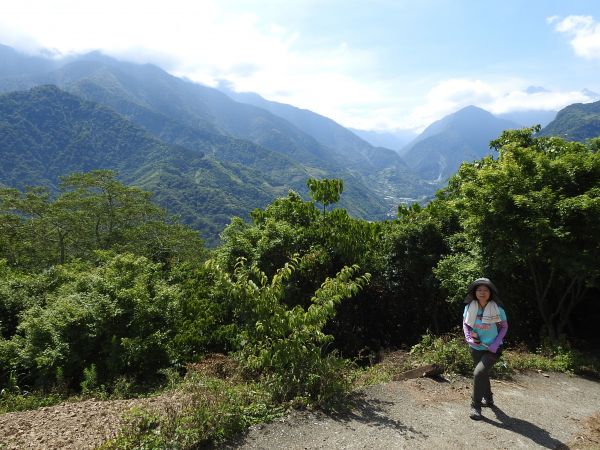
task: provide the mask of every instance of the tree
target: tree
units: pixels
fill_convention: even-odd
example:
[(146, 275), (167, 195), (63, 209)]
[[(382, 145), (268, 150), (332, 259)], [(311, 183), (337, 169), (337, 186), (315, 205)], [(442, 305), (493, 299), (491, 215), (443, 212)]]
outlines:
[[(462, 166), (458, 174), (451, 179), (445, 195), (461, 213), (461, 220), (468, 237), (478, 246), (481, 257), (490, 272), (502, 277), (509, 288), (518, 286), (521, 298), (532, 292), (545, 333), (555, 341), (565, 332), (574, 309), (585, 300), (590, 289), (598, 286), (600, 270), (596, 260), (600, 247), (600, 155), (589, 146), (553, 137), (534, 137), (535, 128), (506, 131), (490, 145), (499, 151), (499, 159), (485, 158), (479, 162)], [(524, 272), (528, 274), (524, 280), (519, 274)]]
[(151, 194), (135, 187), (126, 186), (117, 180), (114, 171), (99, 170), (86, 173), (75, 173), (62, 178), (60, 195), (52, 199), (49, 190), (42, 188), (28, 188), (24, 193), (14, 189), (0, 189), (0, 258), (5, 258), (11, 265), (23, 267), (46, 267), (78, 259), (92, 260), (95, 250), (108, 250), (127, 251), (147, 256), (157, 262), (175, 262), (183, 260), (202, 259), (204, 252), (203, 244), (197, 232), (169, 220), (164, 211), (150, 201)]
[(319, 180), (311, 178), (307, 180), (307, 186), (309, 189), (309, 195), (313, 200), (322, 204), (323, 206), (323, 212), (324, 214), (327, 206), (338, 202), (343, 191), (343, 180), (339, 179), (325, 179)]

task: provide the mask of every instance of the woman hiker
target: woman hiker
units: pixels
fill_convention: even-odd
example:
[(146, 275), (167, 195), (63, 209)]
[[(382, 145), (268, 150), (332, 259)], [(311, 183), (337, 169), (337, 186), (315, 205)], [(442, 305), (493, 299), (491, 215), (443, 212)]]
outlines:
[(502, 350), (502, 343), (508, 329), (507, 317), (502, 304), (499, 299), (497, 290), (493, 283), (487, 278), (479, 278), (472, 283), (468, 289), (463, 317), (463, 329), (466, 341), (469, 345), (473, 361), (475, 366), (473, 374), (473, 388), (471, 404), (470, 418), (474, 420), (482, 420), (481, 407), (486, 406), (490, 407), (494, 405), (490, 382), (490, 372), (492, 367), (500, 357)]

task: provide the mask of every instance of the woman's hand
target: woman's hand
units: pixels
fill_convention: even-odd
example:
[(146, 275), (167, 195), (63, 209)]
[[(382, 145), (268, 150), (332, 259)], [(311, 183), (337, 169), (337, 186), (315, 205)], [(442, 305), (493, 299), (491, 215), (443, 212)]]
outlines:
[(480, 339), (479, 341), (479, 337), (477, 333), (478, 332), (472, 331), (471, 334), (472, 340), (473, 338), (473, 343), (477, 345), (481, 344)]

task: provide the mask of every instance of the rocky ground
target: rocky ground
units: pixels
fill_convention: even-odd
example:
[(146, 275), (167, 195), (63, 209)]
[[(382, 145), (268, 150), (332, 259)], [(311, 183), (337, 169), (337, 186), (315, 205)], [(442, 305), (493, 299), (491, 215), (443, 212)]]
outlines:
[[(536, 448), (563, 449), (600, 449), (600, 382), (559, 374), (534, 374), (516, 376), (513, 381), (492, 381), (497, 408), (484, 410), (485, 420), (476, 423), (468, 418), (469, 379), (424, 378), (390, 382), (365, 388), (356, 394), (356, 406), (349, 414), (337, 415), (300, 411), (269, 424), (256, 426), (221, 448), (226, 449), (501, 449)], [(163, 408), (178, 400), (164, 396), (152, 399), (111, 401), (86, 401), (41, 408), (37, 410), (0, 415), (0, 449), (93, 449), (115, 434), (122, 423), (122, 415), (133, 407)]]

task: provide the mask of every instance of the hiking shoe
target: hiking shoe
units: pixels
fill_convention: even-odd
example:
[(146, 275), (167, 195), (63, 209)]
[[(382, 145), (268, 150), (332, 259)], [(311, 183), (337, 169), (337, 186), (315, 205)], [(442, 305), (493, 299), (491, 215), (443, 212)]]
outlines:
[(469, 417), (474, 420), (481, 420), (482, 418), (481, 412), (481, 408), (479, 408), (472, 406), (470, 412)]
[(494, 407), (494, 403), (493, 399), (489, 399), (483, 398), (481, 402), (482, 407)]

